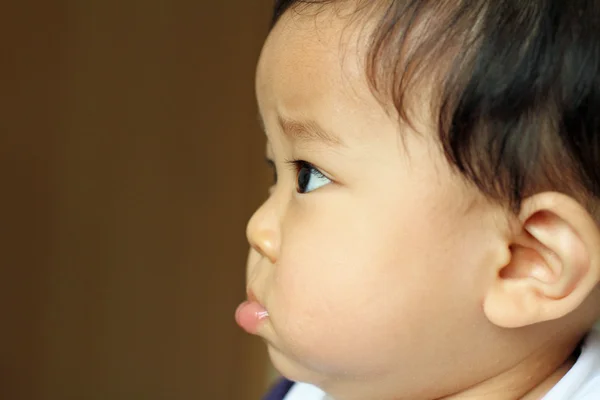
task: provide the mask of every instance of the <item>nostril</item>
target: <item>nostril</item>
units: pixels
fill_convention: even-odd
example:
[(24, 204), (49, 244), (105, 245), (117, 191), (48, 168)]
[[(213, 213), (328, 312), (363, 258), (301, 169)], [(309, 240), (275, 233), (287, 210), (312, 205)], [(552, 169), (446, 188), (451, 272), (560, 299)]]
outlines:
[(250, 242), (250, 246), (251, 250), (255, 252), (255, 253), (259, 253), (260, 254), (261, 252), (258, 246), (254, 243)]

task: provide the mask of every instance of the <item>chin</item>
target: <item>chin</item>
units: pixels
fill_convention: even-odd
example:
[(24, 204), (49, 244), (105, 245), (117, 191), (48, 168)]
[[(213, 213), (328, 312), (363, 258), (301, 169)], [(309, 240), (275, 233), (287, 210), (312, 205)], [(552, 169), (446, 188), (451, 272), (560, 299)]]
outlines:
[(288, 355), (282, 350), (267, 343), (268, 349), (269, 357), (274, 367), (283, 377), (296, 382), (310, 383), (320, 387), (321, 378), (320, 380), (318, 374), (302, 365), (300, 361)]

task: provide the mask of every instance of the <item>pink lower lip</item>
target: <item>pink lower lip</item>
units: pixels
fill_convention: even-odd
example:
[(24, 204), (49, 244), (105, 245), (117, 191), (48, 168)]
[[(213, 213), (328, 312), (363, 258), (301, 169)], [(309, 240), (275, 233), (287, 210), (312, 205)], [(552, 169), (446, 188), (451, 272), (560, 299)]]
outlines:
[(250, 334), (256, 334), (261, 323), (268, 318), (268, 313), (266, 309), (256, 301), (246, 301), (239, 305), (235, 313), (235, 317), (237, 324)]

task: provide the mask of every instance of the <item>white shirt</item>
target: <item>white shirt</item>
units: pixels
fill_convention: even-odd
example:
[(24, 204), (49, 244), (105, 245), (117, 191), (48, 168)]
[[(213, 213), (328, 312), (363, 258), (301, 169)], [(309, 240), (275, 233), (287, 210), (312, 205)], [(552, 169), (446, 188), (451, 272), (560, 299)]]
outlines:
[(596, 330), (592, 330), (584, 342), (581, 353), (573, 367), (567, 373), (557, 384), (542, 400), (600, 400), (600, 332)]
[(327, 396), (324, 392), (315, 386), (304, 383), (296, 383), (288, 393), (283, 400), (326, 400)]
[[(576, 362), (564, 377), (544, 396), (542, 400), (600, 400), (600, 332), (596, 330), (592, 330), (586, 339), (582, 347), (582, 351)], [(323, 391), (312, 385), (304, 383), (298, 383), (293, 386), (284, 399), (285, 400), (326, 400), (330, 399)]]

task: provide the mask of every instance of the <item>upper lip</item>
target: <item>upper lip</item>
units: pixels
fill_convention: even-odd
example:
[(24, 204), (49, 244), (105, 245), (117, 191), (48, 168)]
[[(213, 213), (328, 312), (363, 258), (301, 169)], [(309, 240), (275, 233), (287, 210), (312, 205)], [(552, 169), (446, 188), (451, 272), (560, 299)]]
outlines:
[(247, 295), (248, 301), (255, 302), (256, 302), (260, 303), (257, 298), (255, 294), (252, 289), (247, 289)]

